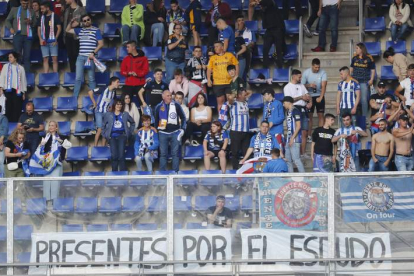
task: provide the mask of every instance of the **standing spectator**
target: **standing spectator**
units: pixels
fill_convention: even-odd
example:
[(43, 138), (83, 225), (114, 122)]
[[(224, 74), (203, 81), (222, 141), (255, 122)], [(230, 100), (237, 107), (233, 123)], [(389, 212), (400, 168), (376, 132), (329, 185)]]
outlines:
[[(269, 126), (270, 130), (269, 131), (278, 143), (281, 150), (284, 143), (284, 138), (283, 134), (284, 130), (283, 128), (283, 124), (285, 117), (282, 103), (274, 98), (274, 90), (271, 88), (265, 88), (262, 93), (263, 93), (264, 106), (263, 113), (263, 121), (269, 122)], [(283, 158), (283, 151), (281, 151), (281, 155)]]
[[(40, 11), (40, 2), (37, 0), (33, 0), (31, 6), (35, 16), (37, 24), (38, 23), (39, 23), (41, 14)], [(35, 46), (39, 45), (39, 42), (38, 29), (37, 25), (33, 27), (32, 28), (32, 35), (33, 33), (32, 44), (33, 48), (37, 48)]]
[(5, 157), (5, 178), (22, 177), (26, 177), (23, 169), (23, 160), (30, 160), (31, 153), (27, 142), (25, 130), (20, 129), (16, 128), (11, 134), (8, 140), (5, 145), (4, 151)]
[(190, 117), (189, 110), (189, 109), (184, 103), (184, 93), (181, 91), (177, 91), (179, 92), (176, 92), (174, 100), (175, 100), (175, 102), (179, 103), (185, 115), (186, 121), (188, 122)]
[(43, 59), (43, 67), (44, 73), (49, 73), (49, 57), (52, 56), (53, 68), (53, 72), (58, 73), (58, 40), (61, 33), (61, 24), (60, 17), (51, 11), (51, 2), (42, 2), (41, 6), (40, 6), (42, 14), (40, 21), (37, 26), (38, 26), (37, 31), (41, 48)]
[(341, 0), (320, 0), (318, 15), (320, 16), (319, 25), (319, 37), (318, 46), (312, 49), (313, 52), (321, 52), (325, 51), (326, 39), (326, 31), (329, 25), (331, 32), (331, 39), (332, 39), (330, 47), (330, 52), (336, 52), (337, 49), (338, 33), (339, 11), (341, 6)]
[(332, 141), (333, 136), (334, 138), (335, 131), (332, 127), (335, 122), (335, 116), (329, 113), (324, 116), (324, 121), (323, 126), (316, 128), (312, 134), (312, 139), (311, 156), (313, 163), (313, 172), (334, 172), (334, 168), (336, 164), (336, 148)]
[(287, 112), (286, 120), (287, 124), (287, 133), (286, 140), (285, 155), (288, 165), (288, 171), (292, 173), (293, 171), (293, 164), (294, 162), (299, 172), (305, 172), (303, 164), (300, 157), (300, 145), (302, 140), (301, 127), (301, 114), (299, 110), (294, 106), (294, 99), (290, 96), (285, 96), (283, 100), (283, 105)]
[(210, 131), (208, 131), (205, 137), (203, 142), (204, 156), (204, 162), (205, 170), (210, 170), (211, 164), (211, 158), (219, 158), (221, 172), (224, 174), (226, 171), (226, 166), (227, 162), (226, 157), (226, 152), (228, 144), (228, 136), (227, 131), (224, 131), (220, 122), (218, 121), (212, 121)]
[(165, 29), (166, 17), (166, 10), (164, 6), (164, 0), (153, 0), (151, 3), (147, 4), (146, 10), (144, 14), (144, 20), (146, 32), (146, 37), (147, 37), (146, 41), (151, 41), (151, 35), (152, 37), (152, 46), (162, 46)]
[(400, 82), (404, 80), (407, 76), (407, 74), (408, 60), (406, 56), (400, 53), (395, 53), (394, 48), (390, 47), (384, 52), (383, 57), (387, 62), (393, 65), (393, 72)]
[[(227, 71), (231, 79), (230, 86), (230, 93), (233, 94), (237, 94), (237, 91), (241, 89), (245, 89), (244, 80), (236, 74), (236, 67), (233, 65), (228, 65), (227, 67)], [(226, 96), (228, 95), (230, 94), (226, 94)]]
[[(371, 135), (372, 135), (380, 131), (379, 124), (381, 120), (389, 120), (390, 118), (396, 110), (401, 109), (401, 104), (397, 103), (393, 100), (391, 95), (386, 95), (383, 101), (380, 105), (379, 103), (379, 108), (375, 110), (373, 108), (372, 113), (372, 114), (370, 118), (371, 124)], [(374, 99), (374, 107), (377, 108), (377, 105)], [(390, 123), (392, 120), (391, 118)]]
[(189, 59), (185, 69), (186, 74), (190, 80), (189, 88), (188, 93), (188, 105), (191, 106), (196, 102), (196, 98), (199, 93), (206, 93), (206, 88), (205, 84), (207, 81), (206, 73), (207, 65), (207, 61), (202, 55), (202, 48), (199, 46), (195, 46), (193, 50), (193, 57)]
[(360, 97), (360, 101), (362, 108), (362, 115), (366, 117), (368, 116), (369, 108), (368, 103), (370, 95), (370, 91), (369, 87), (373, 85), (375, 74), (375, 64), (372, 56), (368, 54), (366, 47), (363, 43), (358, 43), (356, 46), (356, 53), (352, 59), (351, 63), (350, 72), (352, 76), (359, 84), (361, 93)]
[[(313, 116), (315, 108), (318, 116), (318, 126), (321, 127), (324, 123), (325, 101), (324, 96), (326, 92), (327, 82), (327, 75), (324, 69), (321, 70), (320, 61), (318, 58), (312, 59), (312, 66), (304, 71), (301, 81), (305, 86), (308, 90), (309, 94), (312, 98), (312, 106), (309, 111), (309, 122), (308, 133), (312, 133), (313, 120)], [(308, 141), (312, 141), (308, 135)]]
[(264, 36), (263, 51), (263, 61), (264, 67), (270, 67), (270, 62), (269, 53), (272, 46), (274, 44), (276, 48), (277, 59), (276, 64), (278, 68), (282, 68), (283, 64), (283, 53), (286, 49), (285, 36), (285, 26), (284, 21), (277, 6), (275, 4), (273, 0), (262, 0), (260, 4), (263, 11), (262, 21), (263, 29), (266, 29)]
[[(291, 1), (289, 0), (284, 0), (282, 1), (283, 5), (282, 8), (283, 14), (283, 18), (284, 20), (288, 20), (289, 18), (289, 14), (291, 5)], [(302, 15), (303, 14), (302, 9), (302, 1), (300, 0), (294, 0), (294, 4), (295, 8), (296, 18), (299, 19)]]
[(125, 149), (128, 139), (133, 133), (135, 129), (135, 122), (128, 113), (124, 111), (124, 104), (120, 99), (116, 99), (112, 107), (112, 112), (105, 113), (103, 120), (102, 130), (102, 134), (105, 139), (109, 140), (111, 152), (111, 159), (112, 171), (126, 171), (125, 158)]
[(155, 109), (155, 124), (159, 132), (160, 152), (160, 163), (159, 170), (164, 172), (167, 168), (168, 147), (171, 147), (172, 165), (172, 169), (177, 173), (179, 169), (179, 149), (186, 124), (185, 116), (179, 104), (173, 101), (171, 92), (165, 90), (162, 95), (162, 102), (157, 105)]
[[(319, 1), (317, 0), (311, 0), (309, 1), (311, 8), (311, 13), (306, 23), (304, 24), (303, 25), (303, 29), (305, 33), (306, 36), (310, 38), (313, 36), (318, 36), (319, 34), (319, 18), (318, 14), (319, 8)], [(317, 19), (318, 19), (318, 21), (316, 25), (315, 31), (311, 32), (311, 30), (312, 26)]]
[(170, 81), (169, 85), (169, 89), (173, 96), (174, 97), (177, 92), (180, 91), (184, 94), (184, 97), (187, 97), (189, 90), (189, 82), (187, 78), (183, 75), (183, 71), (179, 68), (174, 70), (174, 78)]
[[(95, 92), (94, 90), (87, 91), (92, 102), (94, 110), (94, 115), (96, 131), (94, 145), (96, 148), (98, 145), (100, 136), (101, 136), (103, 124), (104, 115), (109, 111), (110, 106), (111, 106), (116, 95), (116, 90), (119, 86), (119, 78), (115, 77), (111, 77), (109, 81), (109, 85), (106, 89), (102, 88)], [(106, 141), (104, 135), (102, 138), (102, 146), (106, 146)], [(98, 94), (99, 96), (96, 102), (95, 100), (94, 94)]]
[(138, 130), (135, 140), (134, 147), (135, 156), (135, 160), (137, 167), (137, 171), (142, 171), (142, 161), (146, 160), (145, 161), (148, 171), (153, 172), (153, 165), (154, 159), (158, 157), (158, 152), (159, 142), (157, 130), (153, 127), (151, 127), (151, 117), (147, 115), (142, 115), (142, 128)]
[(120, 69), (120, 74), (126, 77), (125, 84), (122, 89), (124, 93), (127, 93), (130, 97), (137, 96), (138, 92), (144, 85), (146, 81), (146, 76), (149, 71), (149, 63), (147, 58), (142, 50), (137, 50), (137, 46), (135, 41), (128, 41), (126, 45), (127, 52), (128, 54), (122, 61)]
[(208, 46), (213, 46), (213, 45), (217, 39), (218, 35), (217, 22), (219, 18), (220, 18), (224, 19), (227, 24), (228, 25), (232, 25), (232, 12), (230, 7), (227, 3), (223, 2), (220, 0), (212, 0), (213, 5), (208, 12), (205, 19), (205, 23), (208, 29)]
[[(395, 96), (399, 98), (402, 103), (406, 106), (412, 107), (411, 106), (414, 102), (413, 91), (413, 87), (412, 80), (414, 80), (414, 64), (410, 64), (407, 68), (407, 78), (402, 81), (400, 81), (399, 85), (395, 91)], [(402, 91), (404, 91), (404, 94), (401, 94)]]
[[(149, 106), (154, 109), (157, 104), (162, 101), (162, 94), (167, 88), (168, 90), (168, 85), (162, 81), (163, 77), (163, 74), (161, 69), (157, 68), (154, 71), (154, 80), (146, 83), (143, 88), (140, 89), (138, 94), (142, 104), (142, 108)], [(145, 100), (144, 97), (144, 92), (145, 94)]]
[(166, 75), (166, 79), (168, 83), (173, 77), (174, 72), (176, 69), (180, 69), (184, 72), (185, 64), (185, 52), (187, 48), (186, 38), (182, 34), (182, 26), (179, 24), (175, 24), (174, 29), (174, 34), (170, 35), (167, 44), (167, 51), (165, 59)]
[(378, 171), (388, 171), (389, 165), (394, 154), (394, 136), (387, 131), (387, 122), (384, 118), (379, 121), (379, 132), (373, 135), (372, 140), (371, 149), (371, 153), (372, 157), (369, 164), (369, 172)]
[[(76, 61), (76, 77), (74, 91), (74, 96), (78, 97), (84, 77), (84, 70), (86, 69), (88, 72), (89, 89), (93, 90), (96, 86), (95, 77), (95, 66), (94, 59), (98, 52), (103, 46), (103, 41), (102, 36), (100, 30), (92, 25), (91, 17), (88, 15), (83, 15), (81, 19), (83, 23), (83, 28), (78, 28), (72, 29), (74, 24), (76, 26), (76, 19), (72, 19), (72, 22), (68, 26), (66, 30), (67, 33), (76, 34), (79, 38), (79, 42), (80, 46), (79, 51), (79, 55)], [(89, 62), (90, 66), (86, 67)]]
[[(236, 20), (236, 29), (235, 34), (236, 38), (238, 37), (242, 37), (244, 41), (246, 47), (246, 51), (244, 55), (245, 57), (246, 63), (245, 67), (244, 72), (249, 72), (251, 60), (252, 58), (252, 54), (254, 50), (256, 42), (256, 34), (246, 27), (244, 17), (243, 15), (239, 15)], [(240, 71), (238, 75), (241, 75)]]
[(177, 0), (172, 0), (170, 3), (171, 9), (167, 11), (166, 19), (168, 26), (168, 34), (171, 35), (173, 34), (175, 25), (181, 25), (182, 29), (183, 36), (187, 35), (188, 30), (187, 26), (187, 22), (185, 20), (185, 12), (179, 5)]
[(272, 159), (268, 161), (263, 169), (263, 173), (287, 173), (288, 171), (288, 167), (284, 159), (280, 157), (281, 151), (277, 148), (273, 148), (271, 152)]
[(76, 72), (76, 61), (79, 54), (79, 41), (77, 37), (73, 33), (69, 33), (66, 31), (68, 26), (70, 25), (75, 28), (82, 26), (81, 18), (86, 14), (85, 7), (78, 5), (77, 0), (65, 0), (66, 6), (64, 11), (63, 22), (63, 28), (64, 32), (63, 40), (67, 51), (70, 70), (72, 73)]
[(227, 25), (225, 20), (222, 17), (218, 18), (216, 24), (219, 31), (218, 38), (218, 40), (222, 42), (224, 46), (224, 52), (230, 52), (234, 54), (235, 54), (235, 35), (233, 30), (231, 26)]
[(4, 162), (5, 158), (4, 149), (5, 141), (7, 141), (8, 137), (9, 128), (8, 121), (7, 117), (3, 114), (1, 112), (3, 107), (1, 105), (0, 108), (0, 173), (3, 173), (4, 175)]
[[(371, 95), (369, 105), (370, 103), (371, 111), (371, 116), (378, 113), (380, 110), (387, 96), (386, 91), (386, 86), (385, 82), (381, 81), (380, 81), (377, 86), (378, 86), (377, 93)], [(399, 104), (395, 102), (392, 103), (393, 107), (394, 107), (398, 108)], [(387, 95), (390, 96), (393, 101), (393, 96), (391, 95)]]
[(31, 153), (34, 154), (40, 142), (41, 137), (39, 133), (44, 131), (44, 121), (42, 117), (38, 113), (34, 111), (34, 106), (32, 102), (28, 102), (26, 105), (26, 112), (21, 115), (18, 121), (17, 127), (26, 131), (26, 136), (29, 147)]
[(24, 66), (25, 71), (30, 72), (30, 55), (32, 44), (33, 35), (32, 28), (35, 28), (37, 25), (36, 18), (34, 13), (30, 8), (29, 10), (28, 0), (21, 0), (21, 6), (12, 8), (7, 17), (5, 23), (5, 27), (9, 28), (10, 32), (13, 36), (13, 50), (21, 55)]
[(216, 199), (216, 205), (214, 206), (209, 207), (207, 210), (208, 228), (211, 229), (215, 229), (230, 228), (232, 227), (232, 223), (233, 215), (231, 211), (231, 210), (226, 207), (224, 207), (225, 205), (225, 198), (223, 195), (219, 195)]
[(192, 135), (194, 131), (201, 131), (201, 139), (193, 140), (193, 145), (199, 145), (206, 135), (211, 126), (212, 116), (212, 110), (210, 106), (207, 106), (207, 100), (204, 94), (200, 93), (197, 97), (197, 101), (194, 106), (191, 110), (190, 119), (192, 119), (188, 122), (186, 130), (184, 134), (183, 140), (186, 144), (190, 144), (189, 140)]
[(238, 36), (236, 37), (235, 38), (235, 55), (238, 60), (239, 64), (239, 71), (238, 76), (244, 80), (245, 79), (246, 67), (246, 56), (247, 48), (244, 41), (243, 37), (239, 36)]
[(231, 78), (227, 73), (227, 69), (228, 65), (235, 65), (236, 69), (236, 75), (238, 75), (238, 71), (239, 69), (237, 60), (233, 54), (226, 51), (225, 53), (223, 43), (220, 41), (216, 41), (214, 44), (214, 49), (216, 54), (211, 57), (208, 64), (207, 69), (207, 79), (209, 87), (213, 87), (213, 91), (217, 99), (217, 107), (219, 111), (225, 100), (225, 95), (230, 93), (230, 86)]
[(393, 136), (394, 136), (396, 149), (395, 150), (395, 164), (398, 171), (411, 171), (414, 167), (411, 149), (411, 144), (413, 133), (413, 125), (410, 127), (408, 127), (409, 120), (406, 115), (401, 115), (398, 120), (399, 126), (398, 128), (394, 128), (392, 132)]
[[(121, 97), (121, 99), (124, 103), (125, 107), (124, 111), (128, 113), (133, 119), (135, 123), (136, 129), (139, 125), (140, 121), (140, 114), (138, 109), (136, 105), (128, 94), (123, 93)], [(134, 142), (134, 134), (135, 134), (134, 132), (132, 137), (130, 137), (132, 142), (133, 140)]]
[(410, 5), (406, 4), (404, 0), (394, 0), (390, 7), (389, 12), (390, 21), (389, 26), (391, 30), (391, 38), (396, 44), (399, 40), (403, 40), (404, 35), (409, 27), (414, 27), (410, 19)]
[(6, 116), (10, 122), (17, 122), (21, 114), (22, 105), (25, 98), (25, 94), (27, 90), (27, 82), (26, 78), (25, 69), (17, 63), (18, 55), (15, 51), (8, 54), (8, 59), (9, 63), (6, 63), (3, 67), (0, 76), (0, 96), (5, 92), (6, 100)]
[(189, 5), (185, 11), (185, 20), (188, 24), (190, 29), (192, 32), (194, 42), (194, 46), (201, 46), (200, 30), (201, 26), (201, 12), (202, 8), (201, 3), (197, 0), (190, 0), (190, 4)]
[(261, 1), (259, 0), (249, 0), (248, 13), (248, 20), (251, 21), (253, 20), (254, 12), (257, 6), (259, 6)]
[(356, 118), (357, 107), (359, 103), (360, 99), (360, 95), (361, 91), (359, 83), (351, 77), (350, 72), (348, 67), (345, 66), (339, 69), (341, 80), (338, 85), (338, 89), (336, 102), (337, 110), (337, 115), (340, 115), (343, 119), (342, 115), (347, 114), (351, 114), (354, 122), (355, 122)]
[(140, 40), (144, 38), (145, 31), (144, 20), (144, 10), (142, 4), (137, 4), (137, 0), (129, 0), (129, 4), (124, 7), (121, 15), (122, 33), (122, 39), (124, 47), (129, 41), (134, 41), (139, 45)]

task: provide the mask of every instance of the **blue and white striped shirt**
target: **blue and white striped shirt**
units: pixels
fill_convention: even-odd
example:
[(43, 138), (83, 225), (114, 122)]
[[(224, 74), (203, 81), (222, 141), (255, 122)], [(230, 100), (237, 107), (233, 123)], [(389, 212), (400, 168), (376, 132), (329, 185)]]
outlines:
[(79, 44), (80, 46), (79, 51), (79, 55), (82, 56), (89, 56), (96, 48), (99, 40), (102, 40), (102, 36), (100, 30), (97, 28), (92, 26), (91, 28), (75, 28), (74, 30), (76, 34), (79, 38)]
[(95, 94), (100, 94), (97, 100), (96, 112), (105, 113), (107, 112), (108, 108), (111, 104), (115, 96), (115, 90), (110, 91), (109, 88), (100, 88), (98, 92)]
[(340, 105), (340, 109), (351, 109), (355, 106), (356, 98), (356, 94), (358, 90), (360, 94), (360, 86), (358, 82), (354, 79), (352, 79), (348, 82), (344, 81), (339, 82), (338, 87), (338, 91), (342, 91)]
[(230, 130), (234, 131), (245, 132), (249, 132), (249, 110), (247, 102), (243, 102), (235, 101), (231, 106), (230, 111), (231, 123)]
[[(301, 112), (295, 107), (293, 107), (292, 110), (288, 110), (287, 112), (287, 116), (286, 120), (287, 124), (287, 143), (289, 142), (293, 134), (295, 133), (296, 129), (296, 122), (300, 122), (301, 120)], [(298, 134), (295, 138), (295, 143), (301, 143), (302, 141), (302, 136), (301, 132), (303, 132), (299, 130)]]

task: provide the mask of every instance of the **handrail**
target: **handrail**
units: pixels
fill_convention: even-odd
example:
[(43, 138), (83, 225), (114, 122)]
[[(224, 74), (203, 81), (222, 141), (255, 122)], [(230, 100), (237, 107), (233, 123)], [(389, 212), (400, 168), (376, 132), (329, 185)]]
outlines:
[(364, 12), (363, 0), (359, 0), (358, 3), (358, 7), (359, 15), (358, 13), (359, 27), (359, 41), (362, 42), (364, 41), (364, 33), (363, 35), (364, 26), (365, 22), (363, 16)]
[(300, 69), (302, 67), (303, 51), (303, 35), (304, 37), (302, 21), (303, 17), (301, 16), (299, 19), (299, 51), (298, 49), (299, 55), (299, 65)]
[(349, 43), (349, 64), (353, 63), (352, 62), (352, 60), (354, 53), (354, 42), (352, 38)]

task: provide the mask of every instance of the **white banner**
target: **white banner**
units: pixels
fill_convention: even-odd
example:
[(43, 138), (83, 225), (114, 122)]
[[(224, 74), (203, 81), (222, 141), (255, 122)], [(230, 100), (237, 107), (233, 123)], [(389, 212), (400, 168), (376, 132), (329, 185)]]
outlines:
[[(190, 271), (207, 273), (216, 272), (227, 272), (231, 271), (231, 266), (220, 262), (220, 260), (232, 260), (232, 237), (230, 229), (222, 228), (224, 229), (192, 230), (174, 230), (174, 260), (192, 260), (201, 261), (198, 263), (188, 263), (180, 264), (175, 266), (175, 272), (192, 272)], [(217, 263), (202, 263), (207, 260), (217, 260)]]
[[(291, 263), (279, 263), (268, 265), (258, 264), (256, 265), (251, 263), (241, 267), (242, 271), (268, 271), (277, 269), (285, 271), (305, 271), (314, 270), (324, 271), (326, 268), (326, 264), (322, 262), (294, 262), (295, 259), (312, 259), (327, 258), (328, 246), (327, 236), (326, 232), (296, 231), (257, 229), (241, 229), (242, 245), (242, 260), (265, 259), (292, 259)], [(352, 233), (336, 233), (336, 251), (340, 251), (338, 258), (374, 258), (391, 257), (391, 249), (389, 233), (374, 233), (370, 234)], [(353, 261), (343, 262), (338, 262), (336, 268), (343, 271), (371, 271), (374, 269), (391, 269), (391, 264), (387, 263)], [(385, 272), (380, 275), (390, 275)]]

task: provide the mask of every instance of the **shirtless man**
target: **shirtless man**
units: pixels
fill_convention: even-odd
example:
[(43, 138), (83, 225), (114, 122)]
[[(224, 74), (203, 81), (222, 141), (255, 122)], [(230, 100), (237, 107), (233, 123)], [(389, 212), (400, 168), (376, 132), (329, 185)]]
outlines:
[(395, 163), (398, 171), (411, 171), (413, 168), (413, 161), (411, 151), (411, 141), (413, 133), (413, 126), (407, 129), (408, 120), (408, 116), (404, 115), (400, 115), (398, 122), (400, 127), (393, 129), (393, 135), (395, 139), (396, 148)]
[(372, 142), (371, 151), (372, 157), (369, 164), (369, 172), (378, 171), (387, 171), (394, 152), (394, 137), (387, 130), (387, 121), (384, 119), (380, 119), (378, 123), (379, 132), (372, 136)]
[(395, 102), (392, 97), (391, 95), (386, 95), (382, 103), (380, 104), (375, 103), (378, 107), (378, 108), (374, 110), (371, 104), (372, 111), (371, 113), (372, 115), (370, 119), (371, 123), (371, 133), (374, 134), (380, 131), (379, 128), (379, 121), (383, 119), (388, 119), (401, 105)]

